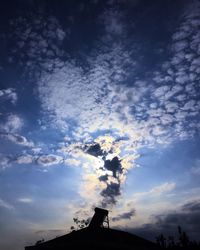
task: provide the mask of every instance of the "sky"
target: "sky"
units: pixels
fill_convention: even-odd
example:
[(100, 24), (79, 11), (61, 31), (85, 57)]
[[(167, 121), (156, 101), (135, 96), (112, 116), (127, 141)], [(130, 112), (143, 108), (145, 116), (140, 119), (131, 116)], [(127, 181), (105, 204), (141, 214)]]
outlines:
[(70, 232), (70, 228), (74, 225), (73, 218), (90, 219), (96, 206), (109, 209), (110, 227), (128, 231), (152, 240), (160, 233), (171, 235), (176, 233), (178, 224), (188, 233), (191, 239), (199, 239), (200, 227), (198, 222), (200, 218), (200, 88), (200, 0), (110, 0), (106, 1), (100, 0), (76, 1), (16, 0), (1, 2), (0, 15), (0, 198), (0, 249), (5, 250), (18, 250), (43, 238), (48, 239)]

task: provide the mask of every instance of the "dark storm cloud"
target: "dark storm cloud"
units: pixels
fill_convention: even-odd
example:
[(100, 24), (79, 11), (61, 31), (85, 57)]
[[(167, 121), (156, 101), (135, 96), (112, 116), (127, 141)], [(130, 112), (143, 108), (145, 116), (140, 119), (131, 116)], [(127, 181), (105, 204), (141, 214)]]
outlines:
[(112, 171), (113, 175), (113, 177), (117, 178), (117, 173), (122, 173), (122, 166), (118, 157), (117, 156), (115, 157), (111, 160), (105, 160), (104, 164), (104, 168), (110, 171)]
[(167, 226), (171, 227), (179, 225), (183, 225), (184, 229), (190, 231), (195, 229), (199, 229), (196, 231), (200, 231), (200, 224), (198, 223), (200, 220), (200, 200), (198, 201), (194, 201), (186, 204), (182, 206), (181, 210), (173, 213), (168, 214), (165, 216), (159, 216), (155, 219), (157, 219), (157, 225), (161, 225), (161, 228)]
[[(110, 160), (106, 160), (106, 156), (111, 152), (106, 152), (102, 149), (100, 144), (99, 143), (95, 143), (93, 144), (84, 146), (83, 151), (87, 153), (96, 157), (101, 157), (104, 162), (104, 164), (102, 168), (101, 166), (101, 170), (110, 171), (112, 172), (112, 177), (107, 174), (102, 175), (99, 177), (99, 181), (107, 183), (106, 184), (106, 188), (102, 190), (100, 194), (104, 197), (102, 203), (105, 208), (107, 204), (115, 204), (116, 202), (116, 197), (120, 195), (121, 194), (120, 189), (121, 184), (119, 176), (122, 172), (122, 167), (120, 159), (116, 156)], [(113, 178), (111, 181), (111, 177)]]
[(123, 213), (118, 215), (117, 216), (112, 218), (112, 221), (118, 221), (122, 220), (126, 219), (124, 220), (129, 219), (130, 220), (135, 214), (135, 209), (133, 209), (128, 212)]
[(183, 211), (197, 212), (198, 210), (200, 213), (200, 200), (199, 202), (195, 201), (193, 201), (193, 202), (185, 204), (183, 207)]
[(106, 174), (107, 175), (103, 175), (99, 177), (99, 180), (105, 182), (108, 180), (108, 175)]
[(104, 197), (103, 204), (114, 204), (116, 203), (116, 199), (121, 193), (120, 191), (121, 185), (119, 176), (122, 172), (122, 166), (118, 157), (117, 156), (110, 160), (105, 160), (104, 163), (104, 169), (107, 170), (111, 171), (113, 175), (112, 177), (114, 178), (115, 182), (110, 181), (109, 175), (103, 175), (99, 177), (100, 182), (101, 181), (104, 181), (107, 185), (107, 186), (101, 193), (102, 196)]
[(118, 174), (122, 173), (122, 167), (120, 161), (118, 157), (115, 157), (111, 160), (106, 160), (104, 159), (107, 154), (108, 153), (103, 152), (100, 145), (98, 144), (94, 144), (88, 148), (86, 152), (92, 155), (97, 157), (99, 156), (103, 156), (102, 159), (104, 160), (104, 164), (103, 169), (111, 171), (115, 180), (115, 182), (110, 181), (109, 179), (109, 175), (106, 174), (99, 177), (99, 180), (105, 182), (107, 186), (104, 190), (102, 190), (101, 194), (104, 198), (103, 199), (102, 205), (103, 203), (105, 207), (107, 203), (108, 204), (115, 204), (116, 202), (116, 197), (120, 195), (121, 194), (120, 189), (120, 182)]
[(151, 239), (155, 239), (155, 237), (162, 233), (167, 236), (173, 235), (177, 234), (177, 230), (178, 226), (182, 226), (180, 227), (188, 234), (191, 239), (194, 239), (199, 240), (200, 224), (199, 225), (200, 217), (200, 200), (196, 201), (184, 204), (179, 211), (172, 212), (168, 214), (166, 214), (155, 216), (155, 222), (153, 223), (146, 224), (142, 227), (138, 229), (133, 229), (132, 232), (137, 233), (147, 238)]
[(104, 155), (104, 151), (102, 150), (100, 145), (97, 143), (95, 143), (95, 144), (87, 146), (85, 146), (85, 152), (96, 157), (101, 156), (102, 156)]
[(102, 204), (105, 208), (108, 204), (113, 205), (111, 204), (116, 204), (116, 197), (120, 195), (121, 194), (120, 189), (120, 183), (116, 183), (110, 182), (112, 183), (107, 184), (107, 186), (101, 193), (101, 194), (104, 198), (102, 202)]

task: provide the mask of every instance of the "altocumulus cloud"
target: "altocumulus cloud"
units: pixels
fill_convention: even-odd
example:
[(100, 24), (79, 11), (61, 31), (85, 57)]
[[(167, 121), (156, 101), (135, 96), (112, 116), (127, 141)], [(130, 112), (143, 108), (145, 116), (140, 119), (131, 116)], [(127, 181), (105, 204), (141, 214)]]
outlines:
[[(170, 143), (176, 138), (185, 139), (193, 135), (199, 127), (196, 121), (200, 104), (196, 95), (197, 82), (193, 81), (192, 74), (199, 72), (191, 72), (191, 79), (185, 80), (185, 73), (182, 69), (181, 62), (175, 65), (175, 71), (172, 67), (173, 61), (168, 61), (163, 64), (163, 71), (156, 72), (151, 84), (143, 81), (136, 81), (130, 86), (121, 85), (120, 77), (116, 78), (116, 72), (120, 72), (126, 76), (129, 74), (123, 67), (127, 62), (134, 64), (128, 52), (123, 47), (116, 45), (109, 53), (103, 52), (103, 46), (101, 54), (96, 52), (96, 57), (91, 58), (90, 70), (84, 69), (84, 67), (77, 67), (73, 60), (66, 62), (63, 66), (58, 69), (58, 67), (50, 74), (44, 72), (38, 82), (38, 88), (43, 108), (47, 113), (51, 112), (55, 118), (55, 122), (62, 130), (74, 129), (73, 135), (77, 140), (82, 139), (87, 140), (92, 139), (91, 134), (98, 130), (108, 130), (116, 136), (128, 136), (130, 140), (141, 144), (146, 140), (148, 144), (157, 143)], [(190, 52), (191, 48), (188, 44), (186, 53), (186, 48), (181, 47), (180, 50), (172, 49), (172, 60), (181, 52), (185, 54)], [(195, 27), (191, 26), (192, 31), (194, 34), (198, 32)], [(117, 55), (114, 60), (115, 64), (112, 65), (113, 54)], [(176, 42), (172, 38), (172, 48)], [(77, 93), (81, 93), (79, 99), (77, 99)], [(192, 61), (194, 68), (197, 62)], [(191, 119), (188, 126), (187, 119)], [(149, 99), (148, 104), (145, 99)]]
[(8, 100), (9, 101), (13, 104), (16, 104), (17, 100), (18, 99), (17, 94), (15, 90), (16, 89), (10, 88), (6, 89), (0, 89), (0, 99), (4, 101)]
[(0, 137), (3, 139), (8, 140), (16, 144), (23, 146), (29, 147), (33, 147), (34, 145), (35, 144), (31, 141), (28, 141), (26, 137), (23, 136), (18, 134), (6, 133), (0, 133)]
[[(178, 137), (184, 139), (192, 135), (198, 126), (195, 122), (195, 116), (198, 110), (199, 104), (196, 98), (188, 103), (188, 98), (192, 99), (195, 88), (195, 84), (191, 84), (188, 88), (192, 91), (185, 90), (185, 73), (181, 71), (179, 62), (179, 69), (172, 69), (173, 61), (176, 57), (181, 58), (181, 55), (185, 53), (189, 54), (190, 46), (186, 42), (178, 47), (177, 42), (181, 36), (185, 38), (184, 29), (180, 25), (180, 31), (182, 35), (178, 35), (179, 30), (172, 37), (172, 59), (164, 64), (163, 68), (168, 74), (157, 71), (150, 84), (141, 80), (134, 81), (130, 86), (120, 85), (132, 72), (128, 71), (124, 67), (130, 65), (133, 72), (134, 70), (135, 61), (131, 58), (130, 53), (125, 47), (116, 43), (115, 46), (108, 51), (105, 37), (124, 33), (123, 12), (111, 8), (108, 14), (104, 13), (98, 21), (105, 26), (105, 35), (98, 43), (104, 42), (101, 46), (101, 53), (94, 49), (93, 55), (85, 55), (85, 56), (90, 67), (78, 66), (74, 59), (70, 60), (64, 62), (58, 52), (55, 61), (55, 50), (59, 50), (60, 44), (65, 37), (64, 32), (56, 19), (51, 16), (48, 21), (53, 24), (48, 26), (49, 31), (44, 33), (41, 42), (41, 53), (43, 53), (45, 46), (45, 42), (48, 38), (55, 39), (58, 41), (52, 49), (53, 65), (50, 57), (45, 59), (45, 65), (49, 66), (51, 70), (42, 70), (40, 79), (38, 77), (38, 89), (42, 103), (43, 109), (53, 117), (56, 124), (65, 131), (74, 129), (73, 137), (86, 140), (91, 139), (91, 133), (100, 130), (109, 130), (118, 135), (128, 135), (131, 141), (136, 141), (139, 145), (145, 140), (151, 143), (162, 143), (169, 142)], [(34, 35), (28, 31), (30, 26), (35, 28), (36, 35), (42, 22), (41, 17), (37, 18), (32, 17), (33, 21), (27, 20), (19, 20), (15, 25), (19, 22), (21, 26), (25, 25), (27, 29), (18, 29), (16, 36), (24, 40), (19, 45), (19, 49), (24, 46), (25, 40)], [(191, 27), (191, 32), (198, 33), (198, 31), (195, 27), (195, 17), (188, 14), (185, 17)], [(32, 62), (39, 57), (34, 57), (34, 43), (30, 43), (30, 52), (26, 51), (28, 56)], [(190, 129), (186, 128), (185, 120), (191, 117)], [(53, 34), (51, 26), (60, 31)], [(172, 123), (174, 127), (173, 131), (169, 129)], [(80, 98), (77, 100), (77, 93), (81, 93)], [(197, 57), (192, 63), (197, 65)], [(145, 102), (146, 98), (149, 98), (150, 103)], [(192, 71), (190, 79), (194, 79)], [(112, 25), (108, 27), (108, 23), (112, 23)], [(179, 107), (184, 107), (182, 111)], [(178, 103), (177, 104), (177, 100), (182, 100)], [(177, 63), (174, 68), (178, 67)], [(179, 80), (174, 81), (174, 78)]]
[[(153, 147), (158, 144), (168, 144), (178, 139), (184, 140), (193, 136), (200, 127), (198, 122), (200, 105), (198, 88), (199, 68), (199, 36), (200, 32), (198, 28), (199, 22), (200, 5), (198, 2), (193, 13), (189, 7), (183, 14), (179, 28), (172, 36), (170, 47), (170, 58), (157, 69), (153, 73), (153, 77), (147, 80), (140, 78), (135, 79), (132, 77), (136, 70), (137, 62), (133, 59), (134, 47), (127, 49), (127, 43), (135, 43), (127, 37), (123, 11), (112, 8), (99, 17), (98, 21), (104, 31), (101, 38), (96, 41), (96, 45), (90, 54), (84, 54), (85, 65), (81, 64), (74, 58), (62, 50), (62, 44), (69, 34), (64, 31), (56, 18), (48, 16), (44, 18), (39, 15), (13, 21), (10, 26), (18, 27), (15, 31), (15, 35), (18, 40), (18, 51), (22, 52), (21, 63), (26, 66), (27, 72), (36, 72), (32, 69), (36, 69), (41, 74), (36, 74), (37, 89), (44, 113), (43, 122), (48, 128), (50, 119), (52, 125), (68, 135), (69, 139), (68, 143), (63, 139), (64, 146), (58, 150), (63, 153), (66, 163), (68, 158), (78, 166), (80, 159), (86, 172), (84, 178), (89, 180), (93, 179), (89, 173), (96, 175), (97, 179), (93, 183), (93, 187), (99, 186), (102, 196), (110, 195), (114, 201), (114, 197), (120, 195), (120, 185), (124, 182), (127, 171), (134, 166), (134, 160), (138, 157), (137, 150), (145, 145)], [(36, 161), (39, 165), (48, 166), (63, 162), (59, 155), (42, 155)], [(19, 144), (22, 138), (12, 134), (4, 136)], [(100, 135), (106, 135), (113, 140), (108, 143), (98, 142)], [(152, 190), (150, 194), (158, 194), (173, 186), (168, 185), (157, 190)], [(127, 138), (120, 141), (117, 147), (109, 146), (111, 150), (105, 150), (104, 146), (116, 145), (119, 138)], [(110, 43), (111, 39), (116, 41), (110, 49)], [(27, 62), (23, 61), (23, 57), (29, 58)], [(88, 167), (93, 164), (97, 164), (97, 167)], [(64, 53), (68, 60), (63, 60)], [(127, 156), (133, 154), (132, 160)], [(129, 85), (124, 83), (129, 79)], [(120, 37), (127, 38), (122, 41)], [(115, 37), (119, 38), (119, 43)]]
[(17, 164), (30, 164), (34, 162), (34, 157), (32, 155), (26, 154), (27, 155), (22, 155), (18, 157), (17, 158), (15, 161)]
[[(49, 167), (51, 166), (65, 163), (66, 165), (64, 158), (58, 155), (51, 154), (43, 155), (36, 155), (24, 154), (16, 157), (12, 156), (5, 156), (1, 157), (0, 164), (1, 168), (4, 169), (7, 167), (10, 167), (17, 164), (20, 165), (26, 165), (33, 164), (34, 166)], [(72, 158), (72, 163), (74, 163), (73, 159)]]
[(42, 155), (38, 157), (37, 162), (38, 164), (47, 167), (45, 166), (49, 166), (61, 163), (63, 162), (63, 158), (57, 155), (49, 154), (51, 155)]
[(23, 121), (18, 115), (14, 114), (8, 114), (6, 118), (4, 123), (0, 123), (0, 130), (6, 132), (14, 132), (12, 133), (19, 131), (23, 126)]

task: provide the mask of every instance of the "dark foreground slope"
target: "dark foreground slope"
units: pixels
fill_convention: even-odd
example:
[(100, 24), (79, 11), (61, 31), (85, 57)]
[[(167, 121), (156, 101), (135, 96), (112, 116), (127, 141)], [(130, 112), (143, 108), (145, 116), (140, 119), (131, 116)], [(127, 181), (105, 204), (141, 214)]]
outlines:
[(89, 228), (85, 228), (80, 230), (71, 232), (71, 233), (56, 238), (42, 243), (34, 246), (29, 246), (25, 247), (25, 250), (55, 250), (86, 249), (90, 249), (94, 250), (107, 249), (111, 250), (118, 249), (122, 249), (127, 250), (131, 249), (140, 250), (154, 250), (161, 249), (157, 245), (149, 241), (135, 235), (122, 231), (105, 228), (101, 228), (94, 230)]

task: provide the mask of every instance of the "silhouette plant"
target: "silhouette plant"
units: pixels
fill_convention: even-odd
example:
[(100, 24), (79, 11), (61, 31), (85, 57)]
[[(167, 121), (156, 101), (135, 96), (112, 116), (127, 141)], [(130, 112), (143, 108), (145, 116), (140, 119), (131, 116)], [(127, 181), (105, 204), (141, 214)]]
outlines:
[(156, 239), (157, 244), (162, 248), (166, 248), (167, 244), (166, 246), (166, 239), (163, 234), (161, 234), (157, 236)]
[(44, 242), (44, 239), (40, 239), (42, 240), (38, 240), (35, 244), (36, 245), (38, 245)]
[(192, 241), (190, 241), (189, 237), (186, 233), (185, 230), (184, 232), (180, 226), (178, 226), (178, 235), (179, 233), (178, 241), (175, 241), (174, 237), (169, 235), (167, 239), (163, 234), (161, 234), (156, 237), (156, 241), (160, 248), (165, 249), (169, 249), (174, 250), (178, 249), (187, 250), (200, 250), (200, 242)]
[(183, 231), (182, 230), (180, 226), (178, 226), (179, 238), (180, 245), (183, 247), (187, 247), (189, 244), (190, 243), (189, 238), (185, 232)]
[(175, 245), (175, 240), (173, 236), (168, 236), (167, 243), (168, 248), (174, 248), (176, 244)]
[(87, 226), (88, 226), (89, 222), (89, 219), (84, 220), (86, 219), (79, 220), (81, 219), (77, 218), (73, 218), (74, 224), (76, 225), (72, 226), (71, 227), (72, 232), (74, 230), (76, 230), (81, 229)]

